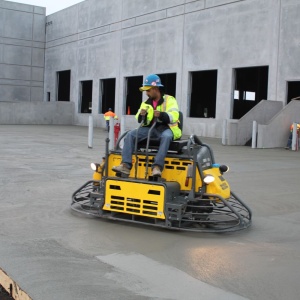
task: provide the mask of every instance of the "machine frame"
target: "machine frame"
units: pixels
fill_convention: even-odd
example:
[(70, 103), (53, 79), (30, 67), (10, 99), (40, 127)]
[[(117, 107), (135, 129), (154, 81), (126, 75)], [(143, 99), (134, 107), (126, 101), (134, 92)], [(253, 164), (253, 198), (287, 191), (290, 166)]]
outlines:
[(213, 152), (209, 145), (203, 143), (196, 135), (192, 135), (186, 140), (175, 141), (171, 143), (169, 151), (165, 160), (165, 166), (161, 177), (153, 177), (148, 174), (156, 154), (157, 144), (151, 147), (150, 133), (149, 131), (148, 139), (142, 143), (136, 143), (135, 152), (133, 156), (133, 167), (129, 176), (111, 171), (112, 166), (120, 164), (122, 159), (121, 154), (122, 150), (120, 145), (127, 133), (123, 134), (118, 140), (114, 150), (108, 151), (109, 139), (106, 139), (106, 153), (102, 163), (93, 164), (95, 171), (92, 180), (88, 181), (73, 193), (71, 207), (74, 211), (97, 217), (177, 230), (200, 232), (229, 232), (248, 228), (251, 224), (252, 214), (250, 209), (231, 189), (223, 174), (229, 169), (226, 165), (220, 165), (215, 163)]

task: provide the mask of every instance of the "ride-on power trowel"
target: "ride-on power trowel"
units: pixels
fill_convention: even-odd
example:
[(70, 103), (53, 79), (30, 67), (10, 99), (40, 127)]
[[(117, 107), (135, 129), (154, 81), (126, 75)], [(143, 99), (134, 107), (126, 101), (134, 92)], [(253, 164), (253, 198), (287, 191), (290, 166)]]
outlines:
[(159, 141), (150, 140), (151, 130), (155, 125), (154, 123), (149, 132), (147, 140), (135, 143), (135, 151), (133, 155), (133, 167), (129, 176), (112, 171), (112, 167), (121, 163), (121, 143), (127, 132), (120, 136), (113, 151), (109, 149), (109, 138), (106, 139), (106, 152), (101, 163), (92, 163), (91, 166), (94, 171), (93, 180), (89, 181), (73, 193), (71, 207), (75, 211), (98, 217), (171, 229), (200, 232), (225, 232), (241, 230), (250, 226), (252, 213), (245, 203), (232, 192), (228, 183), (222, 175), (229, 170), (227, 166), (215, 163), (213, 152), (209, 145), (203, 143), (195, 134), (184, 140), (172, 141), (165, 159), (165, 166), (161, 177), (148, 175), (148, 172), (158, 149)]

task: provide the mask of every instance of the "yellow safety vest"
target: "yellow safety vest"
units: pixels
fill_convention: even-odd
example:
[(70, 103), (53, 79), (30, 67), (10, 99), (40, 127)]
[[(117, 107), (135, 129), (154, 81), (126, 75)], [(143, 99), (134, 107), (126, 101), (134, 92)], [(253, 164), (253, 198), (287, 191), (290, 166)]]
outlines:
[[(171, 130), (172, 130), (173, 134), (173, 139), (175, 140), (179, 139), (182, 135), (181, 129), (178, 127), (179, 117), (179, 112), (178, 105), (176, 99), (172, 96), (168, 95), (164, 95), (163, 97), (164, 101), (162, 104), (157, 106), (156, 110), (167, 113), (171, 122), (168, 125)], [(153, 119), (154, 114), (154, 110), (153, 106), (143, 102), (140, 107), (140, 108), (135, 116), (137, 120), (140, 114), (140, 111), (143, 109), (147, 110), (147, 118), (143, 126), (149, 126), (151, 122)], [(161, 122), (158, 118), (157, 122)]]
[(104, 119), (107, 121), (109, 121), (112, 116), (114, 119), (118, 119), (117, 115), (111, 111), (109, 111), (104, 114)]

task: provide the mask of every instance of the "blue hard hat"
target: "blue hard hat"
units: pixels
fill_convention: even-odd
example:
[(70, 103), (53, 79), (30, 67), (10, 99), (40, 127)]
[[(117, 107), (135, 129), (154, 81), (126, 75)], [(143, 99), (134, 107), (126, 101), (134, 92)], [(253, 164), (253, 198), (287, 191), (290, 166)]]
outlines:
[(139, 88), (140, 91), (144, 91), (148, 90), (153, 87), (163, 87), (162, 83), (161, 85), (161, 80), (159, 76), (155, 74), (151, 74), (147, 76), (144, 81), (143, 86)]

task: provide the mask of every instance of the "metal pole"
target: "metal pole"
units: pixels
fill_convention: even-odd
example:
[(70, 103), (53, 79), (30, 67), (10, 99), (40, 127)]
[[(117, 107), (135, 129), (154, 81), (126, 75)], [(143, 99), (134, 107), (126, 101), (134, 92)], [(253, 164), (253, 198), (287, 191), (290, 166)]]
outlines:
[(114, 148), (114, 120), (111, 116), (109, 122), (109, 124), (110, 129), (109, 130), (109, 150), (115, 149)]
[(89, 116), (89, 120), (88, 135), (88, 148), (93, 148), (93, 117), (91, 116)]
[(121, 119), (120, 127), (121, 125), (120, 132), (120, 136), (122, 136), (124, 134), (125, 130), (125, 116), (122, 116)]
[(222, 138), (222, 145), (227, 145), (227, 133), (226, 135), (227, 131), (227, 119), (224, 119), (223, 122)]
[(293, 151), (297, 151), (298, 150), (298, 146), (297, 143), (298, 145), (297, 132), (297, 123), (293, 123), (292, 139), (292, 149)]
[(253, 121), (252, 136), (252, 148), (256, 148), (257, 146), (257, 121)]

